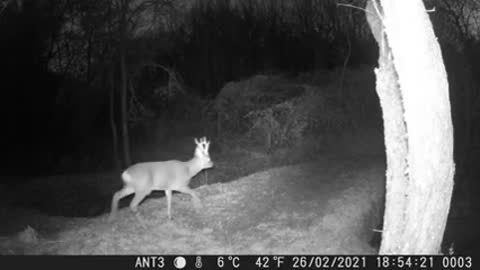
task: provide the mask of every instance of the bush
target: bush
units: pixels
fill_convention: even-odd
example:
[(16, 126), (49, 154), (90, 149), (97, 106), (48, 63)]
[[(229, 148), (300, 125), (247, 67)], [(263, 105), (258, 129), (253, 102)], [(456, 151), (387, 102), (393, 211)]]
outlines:
[(251, 112), (266, 109), (300, 95), (304, 90), (302, 86), (293, 84), (282, 76), (276, 76), (258, 75), (239, 82), (231, 82), (226, 84), (218, 95), (215, 102), (215, 109), (217, 112), (217, 131), (220, 133), (228, 132), (239, 133), (244, 133), (250, 129), (250, 122), (246, 116)]
[(246, 115), (251, 124), (247, 133), (252, 137), (257, 138), (263, 138), (264, 146), (268, 149), (280, 147), (296, 145), (302, 141), (306, 135), (315, 135), (320, 136), (325, 133), (329, 133), (342, 131), (350, 127), (350, 121), (345, 111), (339, 108), (337, 104), (318, 87), (303, 85), (304, 90), (302, 95), (274, 105), (270, 107), (253, 111)]

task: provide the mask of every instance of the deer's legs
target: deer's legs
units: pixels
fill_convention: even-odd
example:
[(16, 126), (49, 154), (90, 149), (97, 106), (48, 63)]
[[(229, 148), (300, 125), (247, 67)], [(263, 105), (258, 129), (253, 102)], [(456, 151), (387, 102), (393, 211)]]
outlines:
[(111, 208), (110, 219), (111, 221), (115, 216), (118, 209), (118, 202), (123, 198), (133, 193), (134, 193), (134, 189), (130, 187), (126, 186), (120, 190), (116, 192), (113, 196), (111, 204)]

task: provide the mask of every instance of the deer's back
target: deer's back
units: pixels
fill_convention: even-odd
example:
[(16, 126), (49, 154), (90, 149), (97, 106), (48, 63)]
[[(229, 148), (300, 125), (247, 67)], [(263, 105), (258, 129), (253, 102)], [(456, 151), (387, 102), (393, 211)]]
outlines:
[(135, 187), (137, 189), (163, 190), (168, 189), (174, 189), (188, 185), (190, 179), (189, 174), (189, 169), (186, 162), (174, 160), (169, 160), (171, 161), (138, 163), (130, 167), (125, 171), (130, 177), (130, 182), (124, 179), (125, 183)]

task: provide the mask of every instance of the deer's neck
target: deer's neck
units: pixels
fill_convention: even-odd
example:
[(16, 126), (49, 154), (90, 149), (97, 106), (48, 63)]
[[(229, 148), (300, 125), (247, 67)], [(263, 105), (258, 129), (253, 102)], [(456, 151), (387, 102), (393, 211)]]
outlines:
[(199, 158), (197, 157), (193, 157), (191, 160), (187, 161), (189, 170), (190, 177), (193, 177), (200, 172), (203, 168), (201, 165), (201, 162)]

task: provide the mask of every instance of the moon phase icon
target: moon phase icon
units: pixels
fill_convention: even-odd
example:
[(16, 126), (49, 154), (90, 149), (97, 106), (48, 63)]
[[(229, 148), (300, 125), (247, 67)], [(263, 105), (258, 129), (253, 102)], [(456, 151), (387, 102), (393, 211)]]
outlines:
[(178, 269), (183, 269), (186, 265), (186, 261), (184, 257), (179, 256), (174, 259), (174, 266)]

